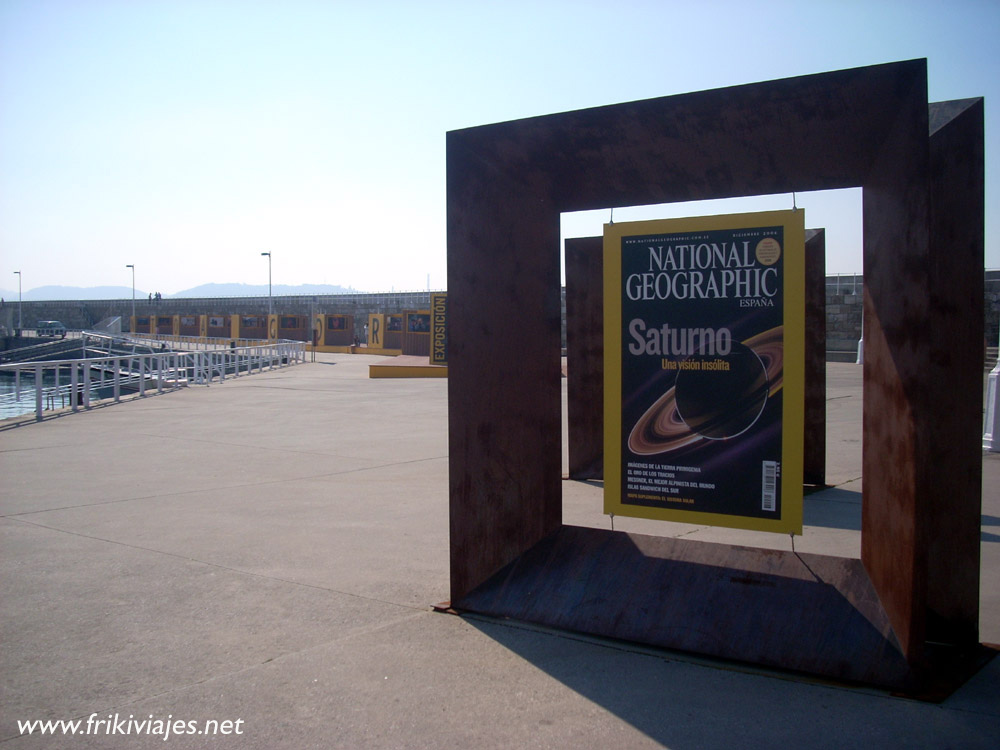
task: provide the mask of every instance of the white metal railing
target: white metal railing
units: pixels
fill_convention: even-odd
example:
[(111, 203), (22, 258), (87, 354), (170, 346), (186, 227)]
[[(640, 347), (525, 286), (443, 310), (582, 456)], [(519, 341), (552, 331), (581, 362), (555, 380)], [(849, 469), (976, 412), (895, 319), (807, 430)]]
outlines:
[(825, 285), (828, 292), (832, 290), (835, 294), (859, 294), (863, 289), (863, 274), (830, 274), (825, 277)]
[(91, 406), (92, 401), (112, 399), (115, 403), (120, 401), (123, 390), (137, 392), (141, 397), (153, 388), (157, 392), (247, 375), (305, 362), (305, 343), (294, 341), (257, 342), (250, 346), (221, 348), (216, 350), (187, 352), (167, 351), (145, 354), (113, 355), (90, 358), (0, 365), (0, 372), (13, 373), (14, 392), (0, 395), (0, 405), (33, 401), (36, 420), (41, 421), (45, 410), (70, 406), (73, 411)]
[[(76, 329), (71, 330), (67, 328), (65, 336), (39, 336), (36, 328), (22, 328), (19, 332), (20, 338), (34, 338), (40, 341), (54, 341), (66, 338), (70, 339), (74, 338), (78, 338), (83, 335), (83, 331)], [(12, 335), (17, 330), (15, 326), (8, 335)]]
[[(149, 346), (157, 346), (165, 344), (172, 348), (188, 351), (202, 351), (250, 347), (272, 342), (265, 339), (230, 338), (190, 336), (185, 335), (177, 336), (169, 334), (123, 333), (121, 337), (138, 344)], [(276, 343), (285, 343), (289, 340), (282, 339)], [(294, 343), (305, 343), (303, 342), (290, 342)]]

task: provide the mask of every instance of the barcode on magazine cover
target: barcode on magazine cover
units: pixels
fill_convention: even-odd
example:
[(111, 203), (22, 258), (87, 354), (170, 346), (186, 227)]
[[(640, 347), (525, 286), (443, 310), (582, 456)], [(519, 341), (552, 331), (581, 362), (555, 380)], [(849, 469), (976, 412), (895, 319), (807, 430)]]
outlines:
[(775, 511), (776, 507), (777, 477), (777, 461), (762, 461), (762, 510), (767, 511)]

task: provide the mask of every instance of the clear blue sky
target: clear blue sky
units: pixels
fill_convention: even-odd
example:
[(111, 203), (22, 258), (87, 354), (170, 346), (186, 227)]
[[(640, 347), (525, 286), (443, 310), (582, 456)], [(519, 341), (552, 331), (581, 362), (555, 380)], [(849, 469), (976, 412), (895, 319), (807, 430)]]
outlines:
[[(930, 100), (986, 96), (987, 186), (986, 267), (1000, 267), (997, 104), (1000, 100), (1000, 2), (993, 0), (938, 2), (702, 2), (636, 1), (387, 2), (383, 0), (0, 0), (0, 289), (17, 289), (15, 270), (22, 270), (25, 290), (44, 285), (130, 285), (133, 262), (139, 289), (167, 294), (208, 282), (267, 283), (267, 261), (260, 252), (272, 251), (274, 284), (332, 283), (371, 291), (445, 286), (445, 134), (448, 130), (581, 108), (912, 58), (928, 57)], [(828, 272), (861, 271), (859, 191), (797, 196), (808, 226), (828, 227)], [(682, 205), (653, 209), (616, 209), (615, 220), (711, 212), (719, 207)], [(563, 217), (565, 236), (599, 234), (607, 211)], [(791, 206), (789, 195), (737, 205), (738, 210)]]

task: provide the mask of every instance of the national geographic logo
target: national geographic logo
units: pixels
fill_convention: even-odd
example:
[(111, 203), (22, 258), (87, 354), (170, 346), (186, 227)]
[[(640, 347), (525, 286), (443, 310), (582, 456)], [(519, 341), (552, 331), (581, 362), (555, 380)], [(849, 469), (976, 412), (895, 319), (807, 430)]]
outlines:
[(447, 344), (447, 293), (433, 293), (430, 299), (431, 305), (431, 341), (430, 364), (444, 365), (448, 362)]

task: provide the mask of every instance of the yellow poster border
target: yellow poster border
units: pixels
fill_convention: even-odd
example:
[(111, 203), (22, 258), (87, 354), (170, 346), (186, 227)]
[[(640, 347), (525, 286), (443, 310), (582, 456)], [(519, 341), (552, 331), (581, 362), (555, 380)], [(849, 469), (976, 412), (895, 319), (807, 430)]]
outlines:
[[(785, 210), (604, 224), (604, 262), (603, 283), (604, 315), (604, 514), (789, 534), (802, 534), (805, 346), (805, 230), (803, 209)], [(771, 519), (625, 504), (621, 503), (621, 399), (622, 383), (621, 296), (622, 292), (621, 253), (622, 239), (628, 236), (766, 227), (782, 225), (784, 234), (783, 325), (784, 364), (783, 372), (781, 517)]]

